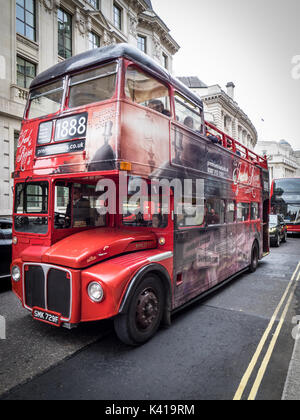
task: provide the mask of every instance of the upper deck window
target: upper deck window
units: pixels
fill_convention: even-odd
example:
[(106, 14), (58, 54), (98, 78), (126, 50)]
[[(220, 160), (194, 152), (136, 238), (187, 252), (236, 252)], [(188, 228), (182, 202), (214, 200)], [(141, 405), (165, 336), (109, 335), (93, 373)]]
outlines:
[(78, 74), (72, 77), (70, 81), (69, 108), (71, 108), (111, 99), (115, 91), (117, 68), (117, 63), (110, 63), (102, 67)]
[(126, 73), (125, 92), (126, 96), (134, 102), (152, 109), (165, 115), (170, 116), (170, 105), (169, 92), (167, 87), (152, 77), (147, 75), (133, 66), (129, 66)]
[(189, 101), (182, 96), (176, 93), (175, 98), (175, 106), (176, 118), (178, 122), (184, 125), (190, 129), (200, 134), (203, 134), (203, 116), (200, 108)]
[(62, 101), (63, 95), (63, 81), (61, 80), (54, 83), (35, 89), (30, 92), (29, 101), (29, 107), (27, 117), (28, 119), (44, 116), (55, 113), (60, 109)]

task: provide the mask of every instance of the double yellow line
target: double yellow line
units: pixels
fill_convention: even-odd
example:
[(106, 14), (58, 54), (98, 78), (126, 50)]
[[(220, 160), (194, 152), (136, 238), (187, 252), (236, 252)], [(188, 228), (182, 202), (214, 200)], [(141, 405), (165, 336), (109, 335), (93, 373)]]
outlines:
[(277, 318), (277, 316), (283, 306), (283, 309), (283, 310), (278, 324), (259, 369), (248, 398), (248, 400), (255, 400), (258, 391), (265, 373), (276, 343), (288, 310), (300, 277), (300, 262), (299, 262), (277, 307), (260, 341), (249, 365), (244, 375), (234, 396), (233, 400), (241, 400), (246, 387), (263, 349), (269, 335)]

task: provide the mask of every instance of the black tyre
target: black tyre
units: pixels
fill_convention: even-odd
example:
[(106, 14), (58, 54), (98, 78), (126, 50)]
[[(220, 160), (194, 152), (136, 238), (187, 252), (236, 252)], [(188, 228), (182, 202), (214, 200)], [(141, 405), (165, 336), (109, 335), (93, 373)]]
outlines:
[(251, 261), (249, 269), (251, 273), (255, 272), (258, 266), (259, 258), (259, 251), (257, 243), (255, 242), (252, 247), (251, 256)]
[(279, 233), (278, 233), (275, 240), (275, 247), (280, 247), (281, 241)]
[(162, 319), (165, 301), (165, 297), (164, 288), (159, 278), (154, 275), (150, 274), (145, 277), (137, 288), (131, 299), (127, 313), (119, 315), (114, 322), (115, 331), (120, 340), (126, 344), (135, 346), (140, 345), (146, 342), (155, 334), (158, 329)]

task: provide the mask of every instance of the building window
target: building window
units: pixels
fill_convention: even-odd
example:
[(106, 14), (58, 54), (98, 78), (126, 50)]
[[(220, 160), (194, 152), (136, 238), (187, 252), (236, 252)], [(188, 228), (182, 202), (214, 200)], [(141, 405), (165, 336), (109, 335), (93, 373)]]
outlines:
[(146, 53), (147, 51), (147, 40), (145, 36), (138, 35), (138, 39), (137, 43), (138, 47), (142, 52)]
[(92, 6), (96, 9), (99, 10), (100, 6), (99, 8), (99, 0), (87, 0), (91, 5)]
[(36, 75), (36, 65), (18, 56), (17, 57), (17, 85), (22, 88), (29, 88), (30, 85), (32, 81), (35, 77)]
[(163, 54), (163, 65), (165, 69), (168, 69), (169, 65), (168, 64), (168, 57), (167, 55), (163, 53), (162, 56)]
[(89, 49), (93, 49), (101, 47), (100, 46), (100, 36), (92, 32), (89, 32)]
[(120, 31), (122, 28), (122, 9), (118, 6), (115, 4), (114, 3), (113, 11), (114, 19), (114, 23), (115, 27), (117, 27)]
[(35, 28), (35, 4), (34, 0), (16, 0), (16, 31), (21, 34), (33, 41), (37, 40), (36, 39)]
[(72, 57), (72, 16), (63, 10), (58, 8), (58, 55), (66, 59)]

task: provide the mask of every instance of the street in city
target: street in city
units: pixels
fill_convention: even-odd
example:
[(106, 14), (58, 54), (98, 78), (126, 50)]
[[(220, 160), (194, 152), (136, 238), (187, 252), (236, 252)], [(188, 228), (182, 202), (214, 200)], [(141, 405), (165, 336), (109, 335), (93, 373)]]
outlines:
[(114, 333), (111, 321), (85, 324), (74, 330), (59, 329), (33, 320), (28, 312), (23, 310), (10, 290), (2, 284), (0, 299), (1, 314), (6, 318), (6, 340), (0, 340), (0, 399), (87, 399), (110, 400), (154, 400), (259, 399), (281, 400), (284, 393), (286, 399), (297, 395), (297, 378), (291, 364), (295, 342), (295, 317), (300, 314), (299, 298), (300, 294), (298, 264), (300, 260), (300, 237), (289, 237), (287, 243), (278, 248), (271, 248), (271, 254), (260, 263), (257, 272), (244, 274), (203, 301), (196, 303), (173, 316), (171, 328), (162, 328), (152, 340), (140, 347), (133, 348), (121, 343)]

